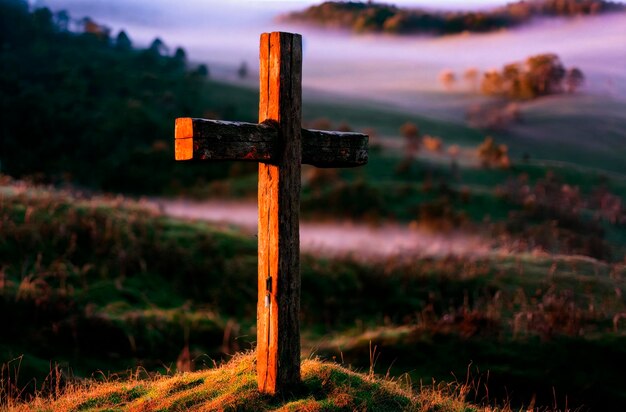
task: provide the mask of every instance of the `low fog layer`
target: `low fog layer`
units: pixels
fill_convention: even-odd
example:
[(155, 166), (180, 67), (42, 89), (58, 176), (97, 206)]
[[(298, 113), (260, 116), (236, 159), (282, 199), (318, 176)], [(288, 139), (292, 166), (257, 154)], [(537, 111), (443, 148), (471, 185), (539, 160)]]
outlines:
[(158, 35), (171, 47), (183, 45), (192, 60), (207, 62), (215, 77), (234, 77), (235, 69), (243, 60), (252, 68), (257, 66), (259, 33), (266, 31), (281, 30), (298, 32), (304, 34), (304, 83), (306, 87), (415, 107), (434, 103), (424, 101), (424, 92), (442, 91), (436, 77), (445, 68), (461, 73), (470, 66), (483, 70), (500, 67), (506, 63), (523, 59), (532, 54), (551, 52), (557, 53), (567, 67), (579, 66), (587, 76), (587, 91), (626, 98), (626, 13), (593, 17), (539, 21), (534, 26), (488, 34), (469, 34), (436, 38), (424, 37), (397, 37), (381, 35), (356, 35), (345, 32), (325, 32), (307, 27), (296, 27), (275, 22), (275, 15), (302, 7), (302, 2), (207, 2), (196, 0), (181, 2), (158, 0), (131, 2), (119, 0), (101, 0), (86, 2), (75, 0), (50, 0), (46, 3), (54, 9), (67, 8), (74, 17), (86, 15), (111, 26), (115, 31), (124, 28), (137, 45), (147, 44)]
[[(479, 236), (463, 232), (441, 233), (409, 228), (395, 224), (388, 224), (372, 227), (365, 224), (338, 221), (336, 222), (301, 222), (300, 227), (301, 249), (306, 252), (322, 254), (328, 256), (344, 256), (349, 255), (366, 260), (418, 255), (427, 256), (449, 256), (484, 257), (499, 253), (491, 248), (490, 241)], [(216, 200), (201, 202), (167, 200), (161, 199), (153, 203), (153, 207), (157, 208), (167, 215), (180, 218), (203, 220), (237, 226), (252, 236), (256, 235), (258, 214), (257, 205), (253, 203), (220, 201)]]

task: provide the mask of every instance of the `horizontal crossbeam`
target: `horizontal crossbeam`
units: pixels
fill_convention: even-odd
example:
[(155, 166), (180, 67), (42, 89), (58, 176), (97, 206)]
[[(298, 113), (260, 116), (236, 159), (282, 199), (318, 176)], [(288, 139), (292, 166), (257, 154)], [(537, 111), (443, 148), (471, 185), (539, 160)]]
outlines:
[[(177, 118), (175, 126), (175, 160), (238, 160), (270, 163), (277, 162), (278, 144), (278, 129), (270, 124), (260, 124), (212, 120), (193, 118)], [(302, 129), (302, 163), (322, 167), (354, 167), (366, 164), (368, 160), (368, 135), (349, 132), (334, 132)]]

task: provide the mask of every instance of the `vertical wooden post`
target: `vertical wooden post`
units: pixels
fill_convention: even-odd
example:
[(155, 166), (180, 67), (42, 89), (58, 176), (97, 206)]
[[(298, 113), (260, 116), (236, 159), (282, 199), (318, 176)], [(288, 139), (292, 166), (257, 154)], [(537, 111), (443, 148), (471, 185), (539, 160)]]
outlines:
[(259, 163), (258, 204), (259, 209), (258, 228), (258, 260), (257, 347), (257, 375), (259, 391), (271, 394), (287, 390), (300, 382), (300, 346), (299, 323), (300, 295), (299, 232), (299, 202), (301, 167), (301, 109), (302, 41), (300, 35), (280, 32), (262, 33), (260, 43), (260, 91), (259, 122), (274, 121), (278, 126), (278, 145), (277, 162), (271, 164)]

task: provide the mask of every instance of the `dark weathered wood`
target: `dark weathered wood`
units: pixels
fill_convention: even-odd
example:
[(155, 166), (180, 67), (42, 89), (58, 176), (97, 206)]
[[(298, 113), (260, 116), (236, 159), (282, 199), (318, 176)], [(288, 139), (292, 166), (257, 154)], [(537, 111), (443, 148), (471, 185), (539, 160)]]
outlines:
[(276, 156), (272, 163), (259, 163), (258, 203), (259, 207), (258, 236), (258, 259), (257, 354), (257, 376), (259, 391), (271, 394), (293, 388), (300, 382), (300, 345), (299, 322), (300, 296), (299, 229), (299, 202), (301, 163), (301, 69), (302, 62), (301, 35), (274, 32), (261, 35), (261, 63), (259, 122), (274, 121), (277, 125), (278, 134)]
[(334, 132), (302, 129), (303, 148), (302, 149), (302, 163), (320, 167), (354, 167), (366, 165), (368, 161), (368, 136), (364, 134), (348, 132)]
[(259, 390), (266, 393), (287, 392), (300, 382), (300, 346), (299, 323), (300, 295), (299, 234), (299, 199), (301, 168), (302, 162), (322, 167), (357, 166), (367, 163), (367, 136), (356, 133), (331, 132), (301, 129), (301, 92), (302, 58), (301, 35), (275, 32), (262, 34), (260, 45), (260, 85), (259, 124), (240, 123), (187, 118), (176, 119), (175, 132), (175, 160), (245, 160), (259, 162), (258, 205), (259, 210), (258, 229), (258, 292), (257, 315), (257, 377)]
[[(177, 119), (176, 138), (176, 153), (184, 153), (179, 160), (245, 160), (272, 163), (277, 162), (279, 142), (277, 125), (271, 123), (259, 124), (190, 118)], [(368, 160), (368, 135), (349, 132), (334, 132), (302, 129), (302, 163), (322, 167), (354, 167), (366, 164)]]

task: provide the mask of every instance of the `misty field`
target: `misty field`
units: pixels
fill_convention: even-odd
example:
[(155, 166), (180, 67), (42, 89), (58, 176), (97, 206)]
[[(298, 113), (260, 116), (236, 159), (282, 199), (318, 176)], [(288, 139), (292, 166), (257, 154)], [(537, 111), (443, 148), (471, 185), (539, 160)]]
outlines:
[[(50, 0), (51, 11), (16, 0), (0, 1), (0, 110), (5, 114), (0, 131), (0, 399), (1, 410), (415, 410), (419, 411), (538, 410), (622, 410), (626, 405), (622, 365), (626, 363), (626, 111), (624, 14), (539, 20), (517, 29), (439, 37), (353, 33), (304, 27), (303, 128), (369, 134), (369, 163), (364, 167), (345, 169), (303, 167), (301, 180), (302, 384), (299, 390), (273, 397), (256, 391), (257, 285), (257, 163), (225, 162), (187, 164), (174, 162), (174, 118), (185, 116), (256, 123), (258, 114), (258, 36), (279, 10), (254, 5), (233, 19), (233, 6), (204, 3), (175, 9), (157, 1), (140, 19), (141, 1), (122, 10), (119, 2), (93, 5), (92, 20), (78, 20), (86, 5), (75, 1)], [(532, 59), (551, 59), (555, 92), (520, 99), (505, 88), (533, 78), (536, 72), (519, 73)], [(481, 77), (501, 71), (504, 85), (491, 95)], [(566, 81), (573, 66), (584, 72), (584, 81), (574, 87)], [(271, 27), (301, 30), (281, 21)]]

